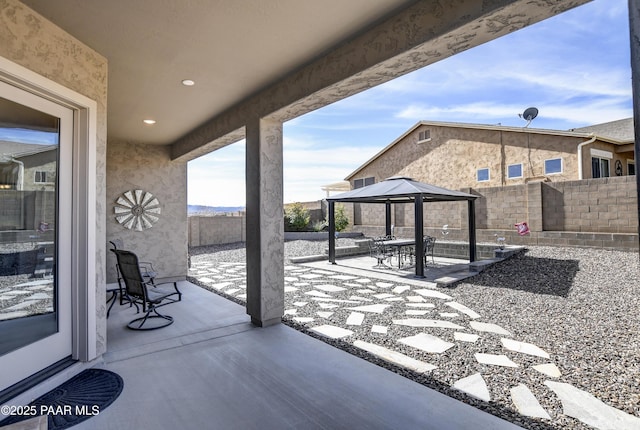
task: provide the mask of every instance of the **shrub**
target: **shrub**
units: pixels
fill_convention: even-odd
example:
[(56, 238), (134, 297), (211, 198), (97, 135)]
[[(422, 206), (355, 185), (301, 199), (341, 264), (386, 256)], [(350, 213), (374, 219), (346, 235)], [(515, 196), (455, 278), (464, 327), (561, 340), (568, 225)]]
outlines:
[(310, 221), (310, 214), (309, 210), (305, 209), (301, 203), (297, 202), (289, 206), (285, 211), (285, 229), (289, 228), (290, 231), (303, 231), (308, 225)]
[(344, 206), (340, 205), (335, 207), (334, 212), (335, 230), (338, 232), (345, 230), (349, 224), (349, 220), (347, 215), (346, 215)]
[(324, 231), (327, 228), (328, 224), (326, 220), (320, 220), (322, 221), (317, 221), (313, 223), (312, 227), (313, 231), (318, 232)]

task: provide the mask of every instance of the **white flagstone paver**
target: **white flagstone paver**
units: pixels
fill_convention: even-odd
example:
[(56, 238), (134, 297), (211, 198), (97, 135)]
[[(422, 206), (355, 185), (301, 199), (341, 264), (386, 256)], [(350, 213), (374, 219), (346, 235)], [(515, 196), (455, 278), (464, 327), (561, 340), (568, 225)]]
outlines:
[(423, 302), (425, 301), (423, 297), (421, 296), (407, 296), (406, 299), (411, 302), (417, 303), (418, 302)]
[(207, 277), (200, 277), (198, 278), (197, 278), (199, 282), (206, 283), (211, 283), (215, 282), (215, 280), (211, 278)]
[(29, 313), (25, 311), (15, 311), (17, 312), (0, 313), (0, 320), (7, 320), (16, 318), (20, 318), (28, 315)]
[(240, 299), (244, 299), (242, 300), (246, 299), (246, 293), (241, 293), (243, 294), (238, 294), (236, 297)]
[(284, 277), (284, 281), (287, 282), (297, 282), (299, 279), (297, 277), (293, 277), (288, 276)]
[(233, 294), (239, 291), (241, 291), (241, 289), (239, 288), (233, 288), (226, 290), (225, 293), (228, 294), (232, 295)]
[(460, 379), (453, 384), (453, 388), (463, 392), (470, 396), (486, 402), (488, 402), (491, 400), (490, 393), (487, 386), (485, 381), (480, 373), (476, 373), (465, 378)]
[(406, 291), (408, 291), (410, 290), (410, 286), (404, 285), (400, 285), (402, 286), (398, 286), (393, 289), (392, 292), (396, 294), (400, 294)]
[(371, 331), (373, 333), (383, 334), (387, 334), (388, 330), (389, 329), (385, 326), (379, 325), (373, 325)]
[(304, 274), (300, 275), (300, 278), (309, 279), (314, 279), (321, 278), (324, 276), (320, 274), (311, 273), (307, 273), (309, 274)]
[(455, 332), (454, 335), (454, 339), (458, 341), (468, 342), (472, 343), (476, 342), (479, 338), (479, 336), (475, 334), (471, 334), (462, 332)]
[(470, 327), (477, 331), (486, 332), (490, 332), (498, 334), (507, 335), (511, 335), (511, 333), (496, 324), (479, 322), (480, 321), (470, 321)]
[(297, 309), (287, 309), (284, 311), (284, 315), (293, 315), (297, 314)]
[(13, 288), (23, 287), (36, 286), (40, 286), (45, 285), (52, 284), (52, 280), (39, 280), (35, 281), (31, 281), (14, 285)]
[(419, 308), (434, 308), (435, 306), (434, 304), (430, 303), (406, 303), (406, 306), (410, 307)]
[(519, 413), (525, 416), (536, 418), (552, 419), (546, 411), (540, 404), (534, 395), (527, 386), (523, 384), (520, 384), (510, 389), (511, 397), (514, 404)]
[(504, 347), (508, 350), (521, 353), (540, 357), (545, 358), (550, 358), (549, 354), (534, 344), (516, 341), (511, 339), (502, 338), (501, 341)]
[(300, 323), (306, 323), (314, 321), (314, 318), (310, 317), (293, 317), (293, 320)]
[(39, 301), (37, 300), (26, 300), (22, 302), (17, 304), (3, 309), (3, 311), (18, 311), (27, 308), (32, 305)]
[(327, 303), (318, 303), (319, 307), (323, 309), (334, 309), (339, 307), (338, 305)]
[(562, 374), (558, 367), (555, 364), (551, 363), (545, 363), (547, 364), (542, 364), (534, 366), (533, 365), (533, 369), (550, 377), (554, 378), (558, 378), (563, 375)]
[(471, 309), (464, 305), (454, 301), (445, 303), (448, 306), (464, 314), (473, 319), (476, 319), (480, 317), (480, 315)]
[(355, 304), (359, 304), (360, 302), (361, 301), (347, 300), (338, 299), (319, 297), (313, 297), (312, 299), (317, 301), (332, 302), (338, 303)]
[(314, 287), (322, 291), (329, 292), (337, 292), (346, 290), (346, 288), (328, 284), (323, 284), (321, 285), (315, 285)]
[(323, 292), (318, 291), (314, 290), (312, 290), (304, 293), (304, 294), (316, 297), (325, 298), (331, 298), (331, 296)]
[(421, 316), (425, 315), (430, 312), (429, 310), (409, 309), (405, 311), (406, 316), (407, 315), (416, 316)]
[(334, 276), (330, 276), (330, 278), (340, 280), (352, 280), (357, 278), (357, 277), (349, 275), (332, 275)]
[(298, 290), (299, 288), (294, 287), (290, 286), (285, 286), (284, 288), (284, 292), (287, 293), (294, 292)]
[(392, 322), (397, 325), (400, 325), (414, 327), (422, 327), (441, 328), (460, 329), (464, 329), (463, 327), (457, 324), (447, 321), (428, 319), (410, 318), (405, 319), (394, 319)]
[(354, 282), (357, 282), (361, 284), (367, 284), (373, 282), (370, 279), (366, 278), (362, 278), (354, 280)]
[(393, 297), (385, 299), (385, 301), (391, 302), (400, 301), (404, 301), (404, 298), (400, 297)]
[(378, 299), (385, 299), (393, 297), (397, 297), (393, 294), (387, 293), (379, 293), (381, 294), (376, 294), (372, 296)]
[(519, 367), (519, 365), (511, 360), (505, 355), (492, 354), (480, 353), (476, 353), (475, 356), (476, 359), (479, 363), (484, 364), (499, 366), (508, 367)]
[(357, 312), (352, 312), (348, 317), (346, 321), (347, 326), (348, 325), (360, 325), (362, 324), (364, 320), (365, 314)]
[(352, 310), (364, 312), (379, 313), (383, 313), (385, 309), (392, 305), (380, 304), (375, 304), (371, 305), (367, 305), (355, 307), (351, 307), (347, 309)]
[(220, 283), (216, 283), (209, 285), (213, 288), (219, 290), (221, 290), (229, 286), (231, 286), (234, 284), (231, 282), (224, 282)]
[(441, 316), (439, 317), (448, 318), (456, 318), (460, 316), (458, 313), (444, 312), (443, 312), (439, 314)]
[(419, 290), (414, 290), (414, 292), (421, 295), (425, 297), (436, 298), (447, 300), (451, 300), (454, 299), (450, 296), (441, 292), (429, 289), (417, 289)]
[(319, 311), (318, 310), (317, 315), (323, 318), (329, 318), (335, 313), (333, 312), (323, 311)]
[(544, 384), (548, 386), (559, 398), (563, 406), (563, 412), (564, 414), (575, 418), (586, 424), (601, 430), (635, 430), (640, 429), (640, 418), (636, 417), (625, 412), (612, 407), (606, 404), (589, 393), (579, 389), (569, 384), (552, 381), (545, 381)]
[(415, 371), (419, 373), (425, 373), (437, 368), (437, 367), (431, 364), (420, 361), (400, 353), (378, 345), (357, 340), (353, 344), (357, 347), (373, 354), (384, 360), (401, 366)]
[(297, 282), (293, 284), (294, 286), (299, 287), (311, 285), (310, 283), (306, 282)]
[(295, 306), (302, 307), (309, 303), (307, 302), (298, 301), (293, 303)]
[(354, 300), (362, 302), (363, 301), (367, 302), (371, 302), (373, 301), (372, 299), (358, 296), (351, 296), (350, 295), (349, 300)]
[(421, 333), (414, 336), (403, 338), (396, 340), (399, 342), (430, 353), (442, 353), (456, 345), (453, 343), (447, 342), (440, 338), (426, 333)]
[(389, 288), (393, 286), (394, 285), (393, 283), (383, 282), (376, 282), (376, 286), (377, 286), (381, 288)]
[(375, 290), (367, 289), (359, 289), (355, 291), (360, 294), (369, 294), (377, 292)]
[(351, 335), (354, 331), (349, 330), (339, 327), (331, 325), (324, 325), (312, 328), (311, 327), (311, 331), (318, 333), (327, 337), (336, 339), (346, 337)]

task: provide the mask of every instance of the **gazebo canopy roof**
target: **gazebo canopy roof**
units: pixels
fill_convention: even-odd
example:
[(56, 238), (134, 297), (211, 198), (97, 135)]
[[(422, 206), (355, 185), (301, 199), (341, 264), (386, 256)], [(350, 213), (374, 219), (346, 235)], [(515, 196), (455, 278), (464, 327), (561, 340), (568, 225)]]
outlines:
[(379, 203), (391, 202), (396, 203), (407, 202), (414, 202), (417, 197), (421, 195), (424, 202), (474, 200), (479, 196), (466, 193), (419, 182), (407, 177), (398, 176), (394, 176), (374, 184), (359, 188), (327, 198), (330, 201), (350, 202)]

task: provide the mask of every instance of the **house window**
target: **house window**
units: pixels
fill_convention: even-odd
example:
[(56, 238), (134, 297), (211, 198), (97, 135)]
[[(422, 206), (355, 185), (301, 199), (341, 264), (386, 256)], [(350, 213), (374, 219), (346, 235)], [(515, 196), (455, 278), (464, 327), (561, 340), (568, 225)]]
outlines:
[(522, 165), (521, 163), (519, 164), (513, 164), (508, 166), (507, 169), (507, 177), (510, 179), (522, 178), (523, 174), (522, 175), (523, 168), (522, 170)]
[(563, 169), (562, 160), (562, 158), (557, 158), (553, 159), (549, 159), (545, 160), (544, 165), (544, 171), (545, 175), (562, 173)]
[(596, 178), (609, 177), (610, 175), (610, 163), (609, 159), (596, 157), (592, 157), (592, 178)]
[(427, 129), (427, 130), (420, 131), (419, 134), (418, 142), (420, 142), (429, 141), (431, 138), (430, 134), (430, 130)]
[(34, 182), (37, 183), (45, 183), (49, 182), (47, 179), (47, 172), (45, 171), (35, 171), (35, 177)]
[(629, 161), (628, 159), (627, 164), (627, 169), (628, 175), (635, 175), (635, 162), (633, 161)]
[(368, 178), (355, 179), (354, 182), (354, 189), (359, 188), (361, 188), (365, 186), (371, 185), (375, 183), (375, 178), (373, 177), (366, 177)]
[(477, 170), (477, 181), (480, 182), (489, 181), (490, 177), (490, 175), (489, 168), (483, 168)]

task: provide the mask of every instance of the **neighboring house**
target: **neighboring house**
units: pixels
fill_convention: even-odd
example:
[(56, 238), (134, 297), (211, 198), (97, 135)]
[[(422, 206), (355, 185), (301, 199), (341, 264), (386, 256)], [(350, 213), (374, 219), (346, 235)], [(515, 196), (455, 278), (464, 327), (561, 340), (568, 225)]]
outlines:
[(635, 174), (633, 127), (632, 118), (605, 124), (568, 131), (457, 123), (423, 121), (419, 122), (348, 176), (353, 188), (358, 188), (397, 175), (410, 177), (416, 180), (451, 189), (467, 187), (476, 188), (523, 184), (533, 181), (553, 182)]

